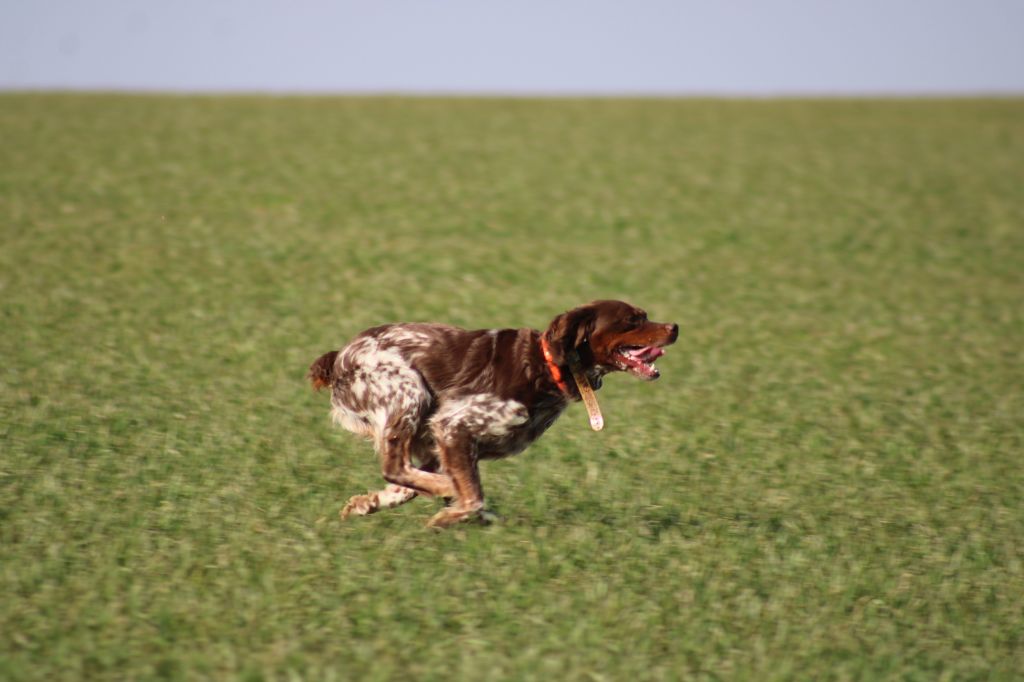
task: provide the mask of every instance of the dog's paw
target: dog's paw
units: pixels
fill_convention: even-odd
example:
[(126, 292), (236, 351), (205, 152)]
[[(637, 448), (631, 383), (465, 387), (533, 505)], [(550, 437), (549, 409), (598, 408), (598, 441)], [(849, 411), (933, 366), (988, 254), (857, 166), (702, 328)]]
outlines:
[(426, 524), (428, 528), (437, 529), (447, 528), (460, 523), (477, 523), (481, 525), (489, 525), (501, 519), (497, 515), (481, 508), (471, 509), (460, 509), (456, 507), (446, 507), (432, 517)]
[(502, 521), (502, 517), (495, 512), (483, 509), (479, 511), (477, 517), (478, 522), (482, 525), (491, 525)]
[(426, 524), (427, 528), (438, 530), (448, 527), (462, 520), (454, 514), (451, 507), (446, 507), (430, 518)]
[(371, 514), (377, 511), (376, 499), (370, 495), (364, 495), (352, 496), (339, 512), (340, 520), (346, 520), (350, 515), (363, 516)]

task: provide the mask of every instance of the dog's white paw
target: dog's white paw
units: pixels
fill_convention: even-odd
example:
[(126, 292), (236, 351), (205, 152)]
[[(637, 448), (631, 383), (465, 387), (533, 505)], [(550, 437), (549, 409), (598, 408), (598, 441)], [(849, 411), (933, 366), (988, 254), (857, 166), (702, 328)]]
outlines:
[(375, 497), (368, 495), (356, 495), (349, 499), (345, 506), (340, 510), (339, 515), (341, 520), (346, 520), (350, 515), (363, 516), (371, 514), (378, 510)]

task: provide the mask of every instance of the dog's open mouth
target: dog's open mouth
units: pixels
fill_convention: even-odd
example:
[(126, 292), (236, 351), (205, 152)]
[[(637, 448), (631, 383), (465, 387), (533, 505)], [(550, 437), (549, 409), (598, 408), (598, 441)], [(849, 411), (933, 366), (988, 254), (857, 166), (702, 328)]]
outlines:
[(645, 380), (653, 380), (659, 378), (660, 374), (659, 370), (655, 367), (654, 362), (665, 353), (663, 348), (655, 346), (621, 346), (614, 351), (613, 359), (620, 370), (625, 371)]

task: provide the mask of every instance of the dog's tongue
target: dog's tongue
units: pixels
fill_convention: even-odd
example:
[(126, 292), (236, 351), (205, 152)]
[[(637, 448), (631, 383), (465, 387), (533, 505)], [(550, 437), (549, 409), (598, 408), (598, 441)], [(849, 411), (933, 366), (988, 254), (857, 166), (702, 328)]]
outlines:
[(631, 357), (646, 363), (652, 362), (666, 353), (663, 348), (651, 346), (646, 346), (629, 352)]

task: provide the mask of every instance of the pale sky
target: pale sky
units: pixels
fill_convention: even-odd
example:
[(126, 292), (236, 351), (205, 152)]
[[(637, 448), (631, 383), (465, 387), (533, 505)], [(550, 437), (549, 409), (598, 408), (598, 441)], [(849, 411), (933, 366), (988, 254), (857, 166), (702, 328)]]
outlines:
[(307, 0), (0, 0), (0, 89), (66, 89), (283, 92), (729, 95), (872, 94), (1024, 94), (1024, 0), (705, 0), (701, 2), (649, 0), (515, 0), (366, 0), (362, 2)]

